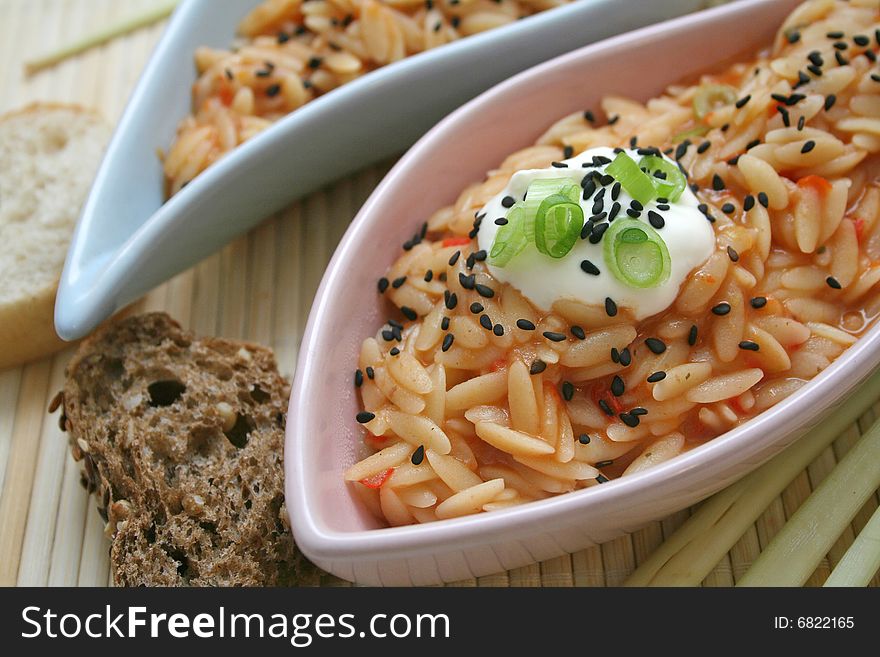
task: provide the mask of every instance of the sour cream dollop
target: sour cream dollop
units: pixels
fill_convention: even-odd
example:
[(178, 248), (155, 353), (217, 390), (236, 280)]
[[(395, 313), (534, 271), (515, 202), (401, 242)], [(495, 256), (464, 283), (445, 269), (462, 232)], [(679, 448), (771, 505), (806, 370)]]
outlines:
[[(503, 267), (493, 265), (489, 258), (488, 267), (493, 277), (516, 288), (541, 310), (548, 311), (558, 300), (576, 300), (588, 305), (603, 306), (606, 298), (612, 299), (619, 308), (628, 308), (636, 319), (642, 319), (665, 310), (673, 303), (682, 284), (690, 272), (707, 260), (715, 248), (715, 236), (711, 224), (698, 208), (699, 201), (690, 189), (686, 188), (675, 203), (669, 203), (669, 209), (659, 209), (657, 200), (646, 204), (637, 219), (649, 226), (648, 212), (652, 210), (663, 217), (666, 225), (656, 230), (667, 245), (671, 262), (670, 275), (665, 281), (653, 287), (643, 288), (632, 287), (615, 277), (604, 258), (602, 240), (593, 245), (588, 239), (579, 239), (567, 255), (558, 259), (541, 254), (532, 243)], [(507, 197), (522, 201), (531, 182), (537, 179), (567, 179), (579, 186), (585, 176), (597, 171), (603, 174), (608, 163), (593, 167), (597, 157), (613, 161), (617, 154), (611, 147), (591, 148), (561, 163), (568, 166), (517, 171), (506, 186), (481, 209), (483, 217), (478, 235), (479, 248), (490, 254), (499, 227), (494, 221), (507, 215), (508, 210), (502, 202)], [(610, 212), (614, 201), (611, 197), (613, 183), (603, 187), (599, 185), (591, 197), (579, 200), (585, 219), (591, 218), (596, 195), (605, 188), (603, 211)], [(621, 206), (615, 219), (629, 219), (627, 212), (633, 199), (622, 188), (616, 200)], [(585, 259), (600, 269), (598, 275), (585, 272), (580, 265)], [(643, 157), (634, 150), (625, 149), (626, 153), (637, 162)]]

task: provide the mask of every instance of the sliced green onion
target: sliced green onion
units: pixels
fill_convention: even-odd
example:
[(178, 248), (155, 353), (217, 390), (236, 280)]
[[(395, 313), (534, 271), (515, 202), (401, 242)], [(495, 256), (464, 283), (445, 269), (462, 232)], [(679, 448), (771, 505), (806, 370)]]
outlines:
[(708, 133), (711, 127), (703, 125), (704, 126), (696, 126), (690, 129), (678, 133), (672, 137), (672, 143), (679, 143), (691, 137), (695, 137), (702, 136)]
[(650, 177), (642, 171), (633, 159), (622, 151), (616, 157), (612, 163), (607, 166), (606, 173), (614, 177), (622, 186), (632, 198), (645, 205), (656, 198), (656, 189)]
[(670, 276), (671, 262), (667, 246), (658, 233), (650, 226), (640, 221), (632, 219), (617, 219), (604, 234), (604, 258), (614, 276), (629, 286), (637, 288), (647, 288), (654, 287), (666, 281)]
[[(555, 194), (564, 194), (576, 202), (579, 198), (580, 188), (572, 183), (571, 179), (563, 178), (534, 179), (529, 185), (523, 204), (526, 219), (525, 224), (525, 234), (529, 241), (534, 242), (535, 238), (535, 228), (534, 223), (538, 210), (545, 198)], [(575, 195), (571, 198), (572, 190)]]
[(522, 204), (515, 204), (508, 212), (506, 216), (508, 223), (500, 227), (496, 234), (489, 256), (490, 263), (503, 268), (514, 257), (523, 251), (530, 241), (525, 232), (526, 223), (526, 213)]
[(735, 89), (727, 85), (703, 85), (696, 93), (693, 100), (693, 105), (694, 113), (697, 119), (702, 120), (711, 112), (721, 107), (732, 104), (737, 100), (737, 93)]
[[(645, 170), (650, 177), (657, 191), (657, 196), (675, 202), (679, 199), (687, 184), (686, 178), (677, 165), (661, 157), (650, 155), (642, 158), (638, 164), (639, 168)], [(661, 172), (665, 178), (658, 178), (654, 172)]]
[(584, 223), (584, 215), (577, 199), (572, 200), (568, 194), (559, 193), (549, 196), (544, 199), (539, 207), (535, 217), (535, 243), (538, 250), (542, 253), (554, 258), (561, 258), (567, 255), (577, 241)]

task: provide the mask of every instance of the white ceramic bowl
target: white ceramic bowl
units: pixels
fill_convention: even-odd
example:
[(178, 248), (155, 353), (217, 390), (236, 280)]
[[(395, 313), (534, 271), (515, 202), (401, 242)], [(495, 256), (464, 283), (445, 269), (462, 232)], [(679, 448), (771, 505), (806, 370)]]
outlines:
[(345, 235), (320, 286), (304, 338), (288, 415), (285, 459), (287, 503), (297, 544), (317, 565), (341, 577), (365, 584), (406, 585), (446, 582), (517, 567), (601, 543), (688, 506), (733, 482), (792, 442), (845, 397), (880, 363), (880, 327), (875, 327), (807, 386), (746, 424), (658, 467), (602, 485), (501, 511), (413, 526), (384, 528), (359, 503), (343, 480), (343, 471), (361, 455), (362, 430), (354, 420), (358, 405), (352, 378), (363, 336), (373, 335), (383, 321), (383, 311), (373, 283), (397, 257), (402, 240), (436, 209), (453, 202), (461, 189), (498, 164), (508, 154), (532, 143), (553, 121), (574, 111), (596, 107), (601, 95), (621, 93), (645, 100), (660, 93), (667, 85), (769, 44), (778, 27), (797, 0), (747, 0), (628, 34), (568, 54), (522, 73), (475, 99), (442, 121), (402, 158), (369, 199)]
[(386, 66), (317, 99), (284, 118), (219, 161), (163, 205), (163, 173), (156, 151), (169, 146), (179, 123), (190, 111), (190, 89), (195, 77), (193, 54), (197, 46), (229, 47), (238, 22), (258, 0), (187, 0), (175, 13), (140, 80), (111, 141), (75, 233), (57, 295), (55, 319), (57, 333), (66, 340), (82, 337), (108, 316), (149, 289), (206, 256), (272, 212), (328, 182), (406, 148), (449, 111), (491, 85), (531, 65), (580, 45), (698, 8), (700, 0), (583, 0)]

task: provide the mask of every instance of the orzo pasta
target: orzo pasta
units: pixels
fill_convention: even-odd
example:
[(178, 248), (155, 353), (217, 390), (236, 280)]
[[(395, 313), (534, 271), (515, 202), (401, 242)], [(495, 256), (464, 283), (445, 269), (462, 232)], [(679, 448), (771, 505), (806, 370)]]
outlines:
[(193, 113), (179, 125), (177, 137), (163, 160), (168, 196), (172, 195), (213, 162), (275, 121), (317, 97), (376, 68), (472, 34), (499, 27), (529, 15), (565, 4), (572, 0), (263, 0), (239, 24), (240, 39), (230, 51), (201, 47), (194, 54), (199, 77), (193, 87)]
[[(789, 16), (771, 47), (752, 60), (675, 87), (647, 103), (607, 96), (598, 109), (565, 117), (549, 128), (536, 145), (511, 155), (483, 181), (466, 188), (453, 206), (438, 210), (404, 246), (402, 254), (379, 283), (379, 294), (401, 311), (363, 344), (355, 379), (364, 409), (357, 415), (374, 454), (347, 470), (346, 477), (375, 511), (393, 525), (430, 521), (502, 508), (609, 481), (670, 459), (740, 424), (790, 395), (831, 364), (880, 314), (880, 187), (877, 180), (880, 145), (880, 15), (876, 1), (808, 0)], [(708, 251), (681, 251), (670, 229), (689, 212), (688, 194), (711, 237)], [(662, 284), (675, 286), (671, 299), (645, 313), (645, 289), (662, 296)], [(678, 279), (673, 265), (683, 254), (702, 254)], [(553, 275), (542, 279), (535, 267), (542, 262)], [(590, 247), (598, 257), (580, 260)], [(621, 221), (634, 231), (626, 238)]]

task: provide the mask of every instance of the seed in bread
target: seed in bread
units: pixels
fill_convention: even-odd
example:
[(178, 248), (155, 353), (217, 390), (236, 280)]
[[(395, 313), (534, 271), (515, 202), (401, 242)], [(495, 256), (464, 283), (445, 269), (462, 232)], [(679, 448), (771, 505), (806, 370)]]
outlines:
[(71, 235), (112, 130), (97, 113), (74, 106), (53, 104), (37, 104), (0, 117), (0, 245), (0, 347), (0, 369), (53, 352), (65, 344), (55, 334), (53, 316), (55, 295)]
[(75, 458), (83, 462), (87, 486), (95, 494), (111, 540), (111, 559), (115, 583), (126, 586), (291, 585), (315, 576), (315, 571), (295, 549), (284, 504), (282, 459), (285, 416), (289, 387), (279, 374), (271, 351), (258, 345), (216, 338), (196, 338), (161, 312), (131, 317), (105, 327), (82, 344), (69, 365), (62, 397), (64, 426)]

